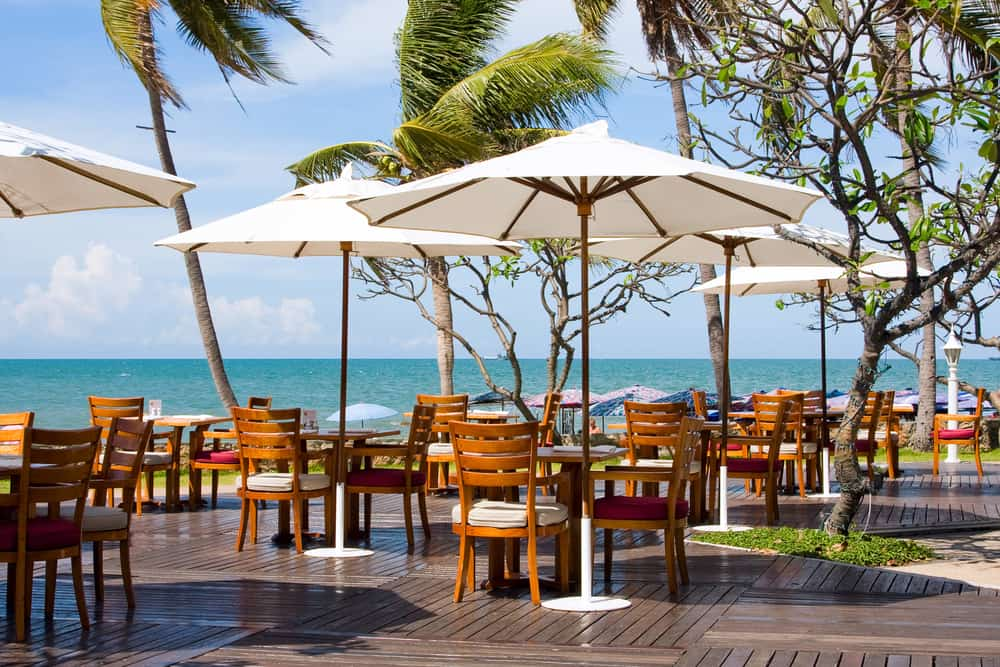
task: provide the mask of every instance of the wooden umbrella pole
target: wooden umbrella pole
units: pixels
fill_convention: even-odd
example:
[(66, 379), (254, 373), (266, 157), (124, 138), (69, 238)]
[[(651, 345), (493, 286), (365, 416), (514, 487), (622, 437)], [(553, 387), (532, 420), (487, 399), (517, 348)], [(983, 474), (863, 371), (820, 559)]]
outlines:
[(831, 483), (828, 412), (827, 399), (827, 356), (825, 316), (828, 282), (821, 280), (818, 284), (819, 289), (820, 317), (821, 377), (821, 410), (820, 445), (822, 449), (821, 460), (824, 468), (823, 475), (822, 496), (832, 496)]
[(336, 481), (337, 489), (336, 508), (337, 516), (335, 548), (342, 549), (346, 546), (346, 495), (344, 486), (346, 482), (346, 461), (345, 452), (348, 363), (349, 304), (350, 258), (352, 247), (351, 242), (342, 242), (342, 296), (339, 405), (338, 437), (335, 449)]
[(731, 271), (734, 252), (733, 240), (727, 236), (725, 243), (724, 323), (723, 352), (724, 364), (723, 385), (720, 391), (720, 409), (721, 433), (719, 459), (720, 463), (720, 486), (719, 493), (720, 525), (724, 527), (728, 526), (727, 489), (728, 484), (727, 473), (727, 458), (728, 448), (730, 393), (730, 323), (731, 297)]

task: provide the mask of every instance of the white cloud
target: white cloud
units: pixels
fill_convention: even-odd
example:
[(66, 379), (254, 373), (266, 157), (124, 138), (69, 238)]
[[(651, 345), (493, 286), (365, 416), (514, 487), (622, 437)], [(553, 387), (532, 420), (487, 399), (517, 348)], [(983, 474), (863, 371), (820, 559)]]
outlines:
[(224, 342), (257, 345), (300, 343), (315, 341), (321, 329), (316, 317), (316, 308), (310, 298), (283, 298), (275, 305), (268, 304), (261, 297), (256, 296), (233, 300), (223, 296), (211, 300), (212, 313), (219, 336)]
[(81, 262), (71, 255), (60, 256), (53, 265), (47, 287), (31, 283), (25, 290), (24, 298), (14, 305), (14, 318), (21, 328), (33, 328), (45, 333), (61, 337), (81, 337), (88, 333), (97, 325), (109, 322), (112, 316), (126, 311), (131, 299), (141, 289), (142, 281), (134, 262), (114, 252), (106, 244), (90, 244)]

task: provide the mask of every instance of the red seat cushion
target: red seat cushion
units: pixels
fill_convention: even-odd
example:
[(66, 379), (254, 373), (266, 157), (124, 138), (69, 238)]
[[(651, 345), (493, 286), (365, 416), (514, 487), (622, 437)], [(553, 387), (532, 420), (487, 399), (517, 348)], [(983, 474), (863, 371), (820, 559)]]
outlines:
[(729, 458), (727, 462), (727, 467), (730, 472), (745, 473), (768, 473), (768, 460), (763, 458)]
[[(27, 549), (31, 551), (38, 551), (64, 548), (79, 545), (81, 541), (81, 529), (70, 519), (50, 519), (39, 517), (28, 520), (27, 529)], [(0, 523), (0, 551), (15, 551), (17, 547), (17, 521), (5, 521)]]
[[(864, 453), (868, 452), (869, 448), (871, 444), (868, 439), (857, 439), (855, 442), (855, 451)], [(874, 442), (875, 447), (876, 451), (878, 447), (878, 442)]]
[(195, 457), (195, 461), (220, 464), (239, 464), (239, 457), (237, 452), (229, 450), (215, 451), (200, 451)]
[(743, 449), (743, 445), (737, 444), (733, 444), (727, 443), (727, 451), (742, 451)]
[[(668, 520), (668, 503), (666, 498), (648, 496), (631, 497), (625, 496), (612, 496), (594, 500), (594, 518), (598, 519), (619, 520)], [(676, 518), (684, 518), (688, 516), (688, 502), (684, 500), (676, 500)]]
[(943, 440), (962, 439), (972, 439), (975, 435), (975, 429), (941, 429), (937, 434), (939, 439)]
[[(347, 485), (358, 486), (389, 487), (401, 487), (405, 485), (403, 469), (392, 469), (377, 468), (364, 470), (352, 471), (348, 474)], [(425, 474), (414, 470), (411, 474), (411, 486), (422, 486), (425, 482)]]

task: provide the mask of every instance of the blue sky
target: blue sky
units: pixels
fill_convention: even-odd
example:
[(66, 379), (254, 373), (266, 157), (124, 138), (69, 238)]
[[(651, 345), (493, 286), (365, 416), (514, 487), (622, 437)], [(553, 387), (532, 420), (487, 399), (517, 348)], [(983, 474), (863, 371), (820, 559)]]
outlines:
[[(209, 60), (180, 43), (171, 24), (161, 27), (167, 69), (191, 108), (173, 112), (168, 122), (179, 173), (199, 184), (187, 198), (195, 226), (258, 204), (290, 190), (293, 182), (282, 167), (322, 145), (352, 139), (384, 139), (399, 119), (391, 37), (405, 11), (405, 0), (325, 1), (306, 2), (311, 19), (333, 44), (330, 57), (291, 34), (277, 33), (275, 43), (296, 85), (236, 86), (247, 112), (241, 111)], [(15, 313), (0, 331), (0, 357), (193, 357), (201, 355), (180, 254), (151, 244), (176, 230), (172, 212), (160, 208), (70, 214), (0, 224), (0, 309)], [(105, 40), (95, 0), (0, 0), (5, 26), (0, 58), (7, 65), (0, 95), (0, 119), (149, 165), (158, 165), (151, 135), (135, 126), (150, 124), (145, 94), (132, 73), (123, 69)], [(236, 357), (301, 357), (338, 355), (339, 260), (322, 258), (297, 260), (201, 255), (224, 354)], [(594, 331), (592, 349), (600, 357), (706, 357), (702, 297), (691, 294), (676, 298), (669, 319), (641, 305)], [(733, 357), (810, 357), (816, 355), (817, 335), (805, 329), (816, 315), (812, 308), (775, 309), (771, 297), (737, 299), (734, 305)], [(434, 333), (411, 305), (384, 298), (372, 301), (352, 300), (352, 355), (359, 357), (433, 357)], [(615, 136), (671, 151), (675, 148), (668, 91), (632, 76), (609, 101), (606, 115)], [(556, 31), (577, 29), (569, 0), (525, 0), (500, 51)], [(499, 299), (518, 329), (521, 356), (544, 356), (548, 336), (532, 283), (505, 291)], [(635, 5), (626, 3), (609, 42), (625, 63), (648, 72)], [(488, 355), (499, 348), (485, 322), (460, 314), (460, 326)], [(830, 339), (831, 356), (855, 357), (861, 340), (857, 332), (846, 328)], [(805, 221), (837, 229), (837, 218), (827, 206), (816, 206)]]

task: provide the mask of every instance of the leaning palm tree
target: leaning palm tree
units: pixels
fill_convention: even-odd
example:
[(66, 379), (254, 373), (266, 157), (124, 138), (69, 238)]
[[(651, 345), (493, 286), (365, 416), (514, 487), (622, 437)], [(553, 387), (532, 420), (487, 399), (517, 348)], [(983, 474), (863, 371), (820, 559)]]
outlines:
[[(706, 28), (706, 13), (724, 19), (725, 13), (721, 11), (729, 0), (636, 0), (642, 23), (643, 36), (651, 61), (665, 63), (671, 92), (674, 119), (679, 153), (684, 157), (693, 158), (693, 143), (688, 107), (685, 94), (684, 54), (700, 49), (709, 49), (713, 43), (713, 36)], [(723, 326), (719, 297), (714, 294), (703, 294), (710, 351), (718, 396), (729, 395), (724, 392)], [(585, 32), (599, 39), (606, 37), (610, 22), (619, 5), (619, 0), (573, 0), (577, 15)], [(701, 281), (706, 282), (716, 278), (715, 266), (703, 263), (699, 268)]]
[[(502, 37), (517, 4), (517, 0), (411, 0), (395, 41), (400, 93), (401, 121), (387, 141), (367, 140), (339, 143), (322, 148), (289, 167), (300, 185), (334, 178), (346, 164), (355, 163), (378, 177), (398, 182), (421, 177), (521, 148), (550, 136), (580, 112), (600, 104), (615, 78), (612, 54), (582, 35), (554, 34), (489, 60), (493, 45)], [(448, 267), (443, 259), (427, 259), (427, 273), (431, 283), (438, 338), (438, 362), (441, 393), (453, 393), (454, 346), (451, 334), (452, 316), (448, 285)]]
[[(302, 17), (298, 0), (143, 0), (101, 0), (102, 19), (107, 37), (124, 64), (133, 70), (147, 91), (156, 145), (163, 171), (176, 175), (176, 169), (164, 122), (164, 104), (185, 108), (183, 97), (164, 72), (156, 30), (164, 21), (164, 9), (169, 8), (175, 14), (177, 31), (191, 47), (210, 54), (228, 85), (235, 74), (256, 83), (288, 82), (273, 51), (263, 23), (268, 20), (288, 25), (322, 49), (325, 42)], [(226, 373), (212, 318), (199, 259), (195, 253), (185, 253), (184, 257), (197, 320), (212, 377), (221, 400), (227, 408), (237, 403)], [(184, 196), (178, 198), (174, 208), (178, 230), (182, 232), (192, 228)]]

